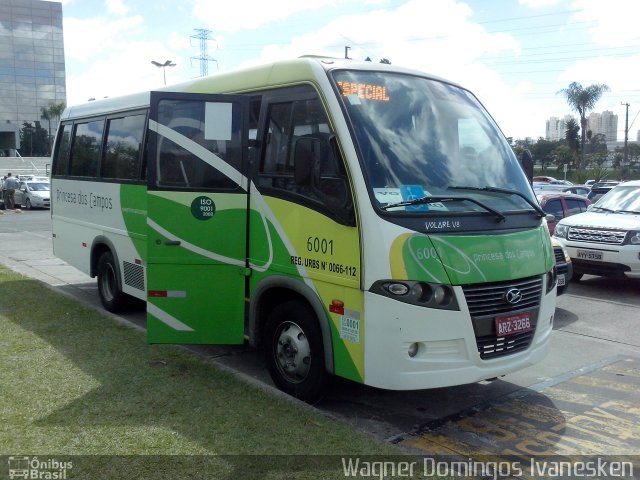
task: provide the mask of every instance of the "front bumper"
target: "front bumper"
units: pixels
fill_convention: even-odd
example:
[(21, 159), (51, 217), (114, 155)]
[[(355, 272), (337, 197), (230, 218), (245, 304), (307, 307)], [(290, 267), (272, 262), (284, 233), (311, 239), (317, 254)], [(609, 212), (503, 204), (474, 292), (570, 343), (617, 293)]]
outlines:
[[(462, 287), (454, 287), (461, 311), (444, 311), (405, 304), (383, 296), (365, 292), (365, 312), (375, 312), (376, 321), (367, 322), (365, 329), (365, 384), (381, 388), (397, 390), (410, 390), (443, 387), (471, 383), (508, 374), (539, 362), (547, 355), (555, 308), (555, 288), (546, 294), (543, 286), (535, 331), (531, 342), (525, 350), (485, 360), (481, 359), (478, 338), (475, 333), (471, 316), (466, 304)], [(410, 345), (418, 343), (417, 355), (411, 357), (408, 352)]]
[[(579, 242), (563, 239), (559, 239), (563, 244), (567, 250), (572, 260), (573, 269), (576, 274), (586, 274), (610, 277), (617, 277), (640, 278), (640, 245), (606, 245), (595, 243)], [(590, 257), (598, 257), (597, 259), (591, 258), (585, 258), (587, 251), (594, 253)]]

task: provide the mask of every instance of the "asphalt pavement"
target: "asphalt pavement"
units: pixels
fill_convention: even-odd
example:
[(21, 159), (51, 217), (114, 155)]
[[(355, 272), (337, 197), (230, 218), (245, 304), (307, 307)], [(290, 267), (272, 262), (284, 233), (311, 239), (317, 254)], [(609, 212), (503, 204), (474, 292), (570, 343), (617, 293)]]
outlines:
[[(481, 452), (491, 445), (491, 451), (522, 455), (546, 452), (625, 454), (638, 454), (640, 450), (640, 412), (637, 400), (640, 390), (640, 331), (637, 327), (640, 281), (587, 277), (578, 284), (570, 284), (568, 293), (558, 298), (550, 355), (541, 363), (494, 381), (441, 389), (406, 392), (383, 391), (339, 379), (317, 410), (412, 452), (464, 453)], [(120, 322), (145, 330), (145, 308), (123, 315), (111, 315), (100, 306), (95, 280), (55, 257), (52, 250), (50, 213), (46, 211), (0, 212), (0, 263), (26, 276), (37, 280), (96, 309)], [(274, 388), (264, 366), (260, 353), (246, 346), (207, 346), (187, 347), (213, 363), (241, 378), (284, 399), (304, 405)], [(510, 435), (516, 429), (520, 435)]]

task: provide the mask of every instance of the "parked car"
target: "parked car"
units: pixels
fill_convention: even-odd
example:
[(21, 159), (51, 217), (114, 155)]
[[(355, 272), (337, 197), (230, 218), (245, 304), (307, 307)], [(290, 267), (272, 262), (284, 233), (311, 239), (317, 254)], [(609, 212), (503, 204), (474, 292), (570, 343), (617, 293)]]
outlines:
[(602, 185), (594, 184), (591, 189), (587, 196), (587, 197), (592, 203), (596, 203), (599, 199), (608, 193), (615, 185)]
[(584, 196), (588, 196), (591, 190), (591, 187), (587, 185), (571, 185), (573, 186), (566, 187), (562, 189), (562, 191), (568, 193), (572, 193)]
[(569, 186), (573, 185), (573, 183), (567, 180), (553, 180), (549, 181), (550, 184), (555, 185)]
[(567, 251), (558, 240), (551, 236), (551, 241), (554, 252), (555, 262), (556, 262), (557, 284), (557, 295), (561, 295), (565, 293), (568, 287), (568, 284), (572, 277), (573, 271), (571, 259)]
[(534, 176), (532, 179), (533, 182), (546, 182), (555, 181), (557, 180), (553, 177), (547, 176)]
[(573, 268), (573, 279), (578, 280), (585, 274), (636, 278), (640, 278), (640, 181), (630, 181), (616, 186), (590, 207), (589, 211), (563, 219), (556, 225), (554, 235), (567, 250), (572, 260)]
[(14, 195), (16, 205), (25, 207), (26, 209), (39, 208), (50, 208), (50, 182), (32, 181), (21, 181)]
[(592, 188), (607, 187), (612, 187), (618, 185), (620, 182), (613, 180), (601, 180), (596, 182), (591, 185)]
[(554, 192), (545, 192), (537, 196), (538, 202), (544, 211), (548, 214), (554, 215), (555, 220), (547, 223), (551, 234), (553, 235), (557, 223), (562, 219), (579, 213), (586, 212), (591, 203), (586, 197), (570, 193)]
[(549, 182), (533, 182), (532, 186), (537, 195), (539, 191), (540, 192), (560, 192), (568, 186), (557, 184), (553, 184)]
[(31, 174), (26, 175), (22, 174), (23, 175), (17, 175), (17, 180), (21, 182), (24, 181), (30, 181), (49, 182), (50, 180), (48, 176), (33, 175)]

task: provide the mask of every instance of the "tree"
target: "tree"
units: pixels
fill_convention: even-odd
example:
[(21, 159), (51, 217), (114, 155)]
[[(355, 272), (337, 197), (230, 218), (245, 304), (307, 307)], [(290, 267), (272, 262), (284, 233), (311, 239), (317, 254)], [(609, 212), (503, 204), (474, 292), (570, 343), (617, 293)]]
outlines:
[(41, 107), (41, 119), (48, 121), (48, 154), (52, 153), (51, 152), (51, 141), (52, 137), (51, 132), (52, 130), (51, 121), (55, 119), (55, 128), (57, 129), (60, 117), (66, 107), (65, 102), (56, 103), (51, 101), (47, 107)]
[(560, 144), (553, 150), (552, 155), (557, 165), (570, 164), (575, 158), (575, 154), (569, 146)]
[(594, 84), (584, 88), (579, 82), (573, 82), (565, 89), (561, 89), (556, 93), (562, 93), (565, 97), (571, 109), (580, 115), (581, 133), (581, 156), (578, 165), (578, 169), (584, 165), (584, 148), (586, 135), (587, 119), (587, 113), (593, 109), (604, 92), (610, 90), (608, 86), (604, 84)]
[(20, 131), (20, 135), (21, 149), (25, 156), (48, 156), (48, 149), (47, 132), (41, 125), (39, 121), (35, 121), (33, 126), (30, 122), (24, 122)]
[(44, 107), (41, 107), (41, 118), (42, 120), (46, 120), (48, 123), (48, 152), (50, 155), (51, 151), (51, 117), (49, 109)]
[(586, 163), (595, 163), (602, 166), (608, 157), (608, 152), (606, 140), (606, 136), (603, 134), (597, 134), (593, 135), (591, 131), (589, 131), (588, 142), (585, 146), (589, 161)]
[(577, 164), (579, 170), (578, 158), (580, 145), (580, 140), (578, 135), (580, 128), (574, 118), (572, 118), (566, 122), (565, 141), (566, 145), (570, 150), (573, 154), (573, 163)]
[(553, 141), (547, 140), (543, 138), (539, 138), (537, 142), (530, 147), (532, 155), (536, 162), (541, 164), (543, 170), (554, 161), (554, 156), (553, 154), (554, 150), (558, 145), (558, 141)]

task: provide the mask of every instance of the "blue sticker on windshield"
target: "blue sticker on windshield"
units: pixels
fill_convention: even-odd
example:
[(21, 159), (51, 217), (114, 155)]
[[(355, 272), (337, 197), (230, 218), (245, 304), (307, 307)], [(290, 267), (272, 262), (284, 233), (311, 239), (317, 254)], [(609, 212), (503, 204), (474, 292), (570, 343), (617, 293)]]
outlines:
[[(421, 198), (425, 197), (425, 193), (421, 185), (401, 185), (400, 188), (401, 194), (403, 201), (410, 201)], [(407, 206), (405, 208), (406, 211), (428, 211), (429, 209), (428, 204), (419, 204), (421, 205)]]

